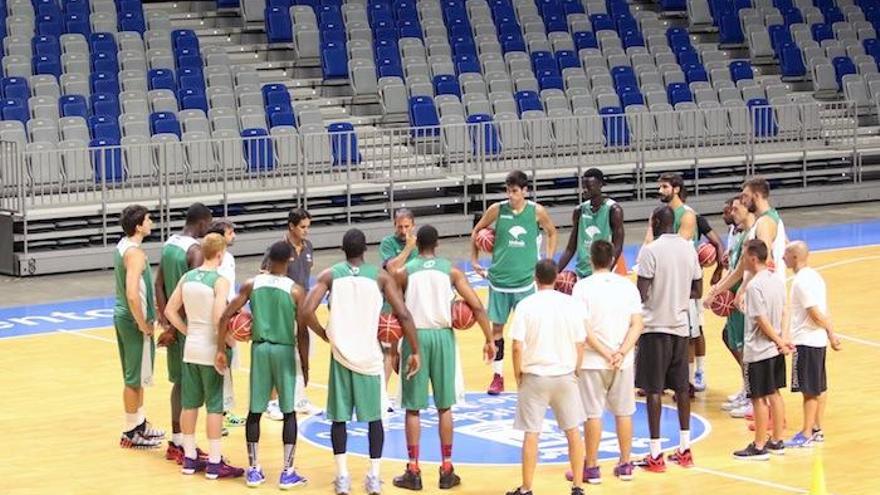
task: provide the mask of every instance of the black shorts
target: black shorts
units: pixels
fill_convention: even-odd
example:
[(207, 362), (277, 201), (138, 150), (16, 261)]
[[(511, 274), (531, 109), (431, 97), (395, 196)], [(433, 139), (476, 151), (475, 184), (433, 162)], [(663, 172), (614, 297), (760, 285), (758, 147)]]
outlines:
[(818, 396), (827, 390), (827, 383), (825, 363), (826, 353), (826, 347), (814, 347), (798, 345), (793, 355), (792, 368), (792, 381), (791, 388), (792, 392), (800, 392), (809, 396)]
[(645, 333), (639, 338), (636, 356), (635, 381), (636, 387), (641, 389), (647, 393), (661, 393), (667, 389), (677, 392), (687, 392), (689, 386), (688, 371), (688, 345), (690, 338), (663, 333)]
[(745, 364), (745, 370), (746, 393), (748, 398), (755, 399), (771, 395), (780, 389), (786, 387), (786, 374), (785, 359), (782, 354), (759, 361)]

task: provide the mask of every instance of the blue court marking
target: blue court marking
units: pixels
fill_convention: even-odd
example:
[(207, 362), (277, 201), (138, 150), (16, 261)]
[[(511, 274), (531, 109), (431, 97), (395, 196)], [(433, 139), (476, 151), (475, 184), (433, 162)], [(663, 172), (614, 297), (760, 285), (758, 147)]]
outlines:
[[(523, 434), (513, 428), (518, 394), (506, 393), (492, 397), (483, 392), (468, 392), (465, 403), (453, 406), (455, 443), (454, 459), (456, 464), (479, 465), (520, 465)], [(538, 459), (541, 464), (568, 464), (566, 436), (554, 419), (552, 411), (548, 408), (540, 437)], [(405, 433), (405, 411), (396, 410), (386, 418), (383, 459), (408, 461)], [(439, 422), (436, 410), (432, 407), (421, 412), (420, 462), (440, 463)], [(332, 449), (330, 430), (332, 423), (321, 416), (312, 416), (300, 425), (301, 438), (324, 449)], [(636, 402), (636, 411), (633, 417), (633, 432), (632, 455), (636, 457), (648, 455), (650, 448), (646, 406), (644, 402)], [(676, 449), (679, 444), (679, 427), (677, 411), (674, 407), (664, 405), (661, 414), (662, 450)], [(603, 418), (603, 425), (611, 430), (603, 430), (598, 454), (599, 461), (619, 460), (620, 451), (614, 428), (615, 418), (607, 411)], [(367, 423), (348, 422), (348, 452), (360, 456), (369, 456)], [(706, 437), (711, 429), (709, 422), (698, 415), (691, 414), (690, 429), (693, 443)]]
[[(73, 331), (112, 326), (114, 297), (106, 297), (40, 304), (0, 308), (0, 339), (11, 338), (62, 331)], [(813, 250), (822, 250), (855, 247), (880, 244), (880, 219), (862, 222), (820, 226), (787, 230), (788, 235), (791, 240), (805, 240)], [(474, 287), (487, 287), (487, 282), (470, 270), (470, 262), (464, 261), (456, 264), (459, 268), (466, 272)], [(624, 247), (624, 254), (630, 268), (635, 264), (640, 244), (629, 244)], [(488, 265), (488, 259), (482, 259), (483, 266)]]

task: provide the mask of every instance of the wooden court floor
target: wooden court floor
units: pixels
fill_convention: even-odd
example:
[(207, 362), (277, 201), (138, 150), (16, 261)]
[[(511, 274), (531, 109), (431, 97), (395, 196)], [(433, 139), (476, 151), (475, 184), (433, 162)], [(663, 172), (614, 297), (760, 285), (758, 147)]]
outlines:
[[(880, 336), (874, 329), (880, 293), (876, 280), (880, 274), (880, 246), (813, 253), (812, 265), (820, 268), (829, 285), (831, 312), (839, 332), (844, 338), (844, 351), (828, 354), (830, 394), (825, 427), (827, 441), (820, 449), (791, 452), (761, 464), (732, 460), (730, 451), (743, 447), (751, 438), (744, 420), (731, 419), (718, 409), (725, 396), (735, 391), (739, 381), (733, 362), (720, 341), (721, 320), (707, 313), (706, 324), (709, 351), (707, 361), (709, 390), (694, 402), (693, 412), (709, 420), (711, 433), (693, 446), (697, 466), (689, 471), (671, 465), (665, 474), (637, 472), (634, 482), (622, 483), (609, 476), (613, 463), (603, 463), (604, 484), (586, 489), (588, 493), (655, 495), (708, 493), (722, 495), (808, 493), (814, 455), (821, 455), (829, 494), (880, 494), (880, 458), (875, 451), (880, 435), (876, 426), (880, 397)], [(248, 490), (241, 480), (208, 481), (199, 476), (183, 477), (174, 464), (164, 460), (164, 451), (128, 451), (117, 446), (121, 423), (121, 376), (112, 328), (97, 329), (0, 340), (0, 494), (138, 494), (242, 493)], [(464, 483), (453, 491), (462, 494), (499, 494), (517, 485), (520, 476), (518, 467), (456, 466)], [(310, 486), (297, 490), (303, 493), (331, 494), (334, 471), (332, 452), (301, 440), (297, 452), (297, 468), (310, 479)], [(475, 330), (460, 333), (468, 391), (484, 391), (491, 370), (480, 361), (480, 333)], [(275, 493), (281, 453), (279, 424), (263, 418), (261, 460), (269, 481), (254, 492)], [(151, 420), (161, 427), (169, 427), (168, 393), (163, 352), (156, 359), (157, 385), (147, 390), (146, 409)], [(535, 494), (568, 494), (563, 465), (539, 466)], [(313, 358), (311, 400), (324, 404), (329, 350), (319, 342)], [(235, 428), (224, 441), (224, 453), (237, 465), (247, 464), (243, 428)], [(789, 436), (801, 421), (800, 396), (785, 392)], [(405, 493), (391, 486), (391, 478), (403, 470), (403, 462), (383, 462), (384, 494)], [(356, 484), (353, 493), (364, 493), (359, 483), (367, 466), (365, 458), (350, 456), (349, 464)], [(237, 412), (244, 413), (247, 401), (246, 372), (236, 373)], [(436, 465), (424, 465), (425, 493), (436, 493)], [(204, 443), (204, 428), (201, 420), (196, 437)], [(512, 367), (507, 364), (507, 384), (513, 384)]]

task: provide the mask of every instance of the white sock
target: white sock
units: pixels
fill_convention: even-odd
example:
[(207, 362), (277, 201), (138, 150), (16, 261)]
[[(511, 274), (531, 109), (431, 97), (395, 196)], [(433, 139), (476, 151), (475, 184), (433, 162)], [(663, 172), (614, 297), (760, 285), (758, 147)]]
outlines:
[(185, 456), (191, 459), (196, 459), (197, 455), (196, 448), (195, 435), (188, 435), (182, 434), (182, 443), (184, 450)]
[(503, 364), (503, 360), (496, 360), (492, 362), (493, 373), (504, 376), (503, 375), (503, 371), (504, 369)]
[(650, 451), (652, 458), (656, 458), (661, 455), (662, 450), (661, 449), (661, 439), (650, 439)]
[(184, 435), (181, 433), (172, 433), (172, 436), (171, 441), (174, 445), (179, 446), (183, 445), (184, 437), (183, 439)]
[(690, 383), (693, 383), (694, 381), (696, 368), (695, 363), (691, 362), (688, 364), (689, 378)]
[[(218, 464), (221, 460), (221, 439), (209, 439), (209, 462), (213, 464)], [(195, 450), (195, 446), (193, 442), (193, 450)]]
[(370, 475), (374, 477), (378, 478), (380, 474), (380, 467), (381, 459), (370, 459)]
[(334, 455), (337, 471), (337, 476), (342, 477), (348, 477), (349, 475), (347, 464), (347, 454), (343, 453), (343, 454)]
[(137, 409), (136, 413), (142, 416), (145, 416), (144, 409), (144, 408), (145, 407), (141, 406)]
[(696, 367), (698, 371), (703, 372), (704, 368), (705, 356), (696, 356), (695, 361), (696, 359)]
[(141, 424), (140, 417), (138, 413), (125, 413), (124, 432), (128, 432), (132, 430)]
[(679, 450), (683, 452), (690, 448), (690, 430), (680, 430), (680, 443)]

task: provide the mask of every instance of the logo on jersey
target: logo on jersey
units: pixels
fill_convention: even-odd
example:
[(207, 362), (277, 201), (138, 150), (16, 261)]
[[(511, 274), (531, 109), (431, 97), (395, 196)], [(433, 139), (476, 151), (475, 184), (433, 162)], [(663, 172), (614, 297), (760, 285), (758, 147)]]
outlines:
[[(453, 407), (456, 451), (453, 460), (456, 464), (509, 465), (520, 465), (523, 433), (513, 428), (517, 399), (516, 393), (506, 393), (493, 397), (481, 392), (466, 393), (465, 402)], [(566, 436), (553, 419), (553, 413), (548, 409), (540, 439), (538, 459), (541, 464), (568, 464)], [(385, 436), (384, 458), (404, 461), (408, 460), (405, 435), (405, 411), (395, 410), (385, 421)], [(430, 408), (421, 412), (421, 461), (441, 463), (438, 429), (439, 420), (435, 408)], [(300, 432), (306, 440), (328, 450), (332, 449), (330, 431), (332, 423), (321, 416), (312, 416), (302, 423)], [(650, 437), (647, 426), (647, 409), (645, 403), (637, 402), (634, 418), (633, 456), (646, 455), (650, 449)], [(367, 423), (347, 423), (349, 452), (364, 456), (369, 455)], [(666, 410), (661, 417), (661, 428), (666, 437), (661, 438), (663, 450), (677, 448), (679, 428), (674, 408), (663, 405)], [(603, 431), (598, 454), (599, 460), (617, 460), (620, 454), (616, 435), (613, 430)], [(707, 421), (699, 416), (691, 414), (691, 434), (694, 442), (704, 438), (711, 429)], [(603, 424), (612, 428), (614, 417), (606, 413)]]
[(511, 227), (508, 232), (512, 239), (509, 240), (508, 245), (511, 247), (525, 247), (525, 241), (518, 238), (528, 232), (524, 227), (517, 225)]
[(601, 234), (601, 230), (597, 227), (593, 225), (589, 225), (585, 230), (585, 233), (589, 238), (591, 240), (597, 235)]
[(429, 269), (435, 266), (436, 264), (436, 260), (428, 260), (423, 263), (423, 267), (427, 269)]

